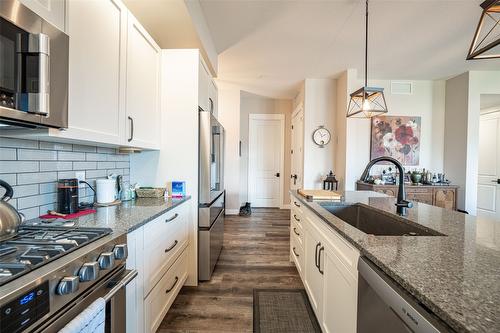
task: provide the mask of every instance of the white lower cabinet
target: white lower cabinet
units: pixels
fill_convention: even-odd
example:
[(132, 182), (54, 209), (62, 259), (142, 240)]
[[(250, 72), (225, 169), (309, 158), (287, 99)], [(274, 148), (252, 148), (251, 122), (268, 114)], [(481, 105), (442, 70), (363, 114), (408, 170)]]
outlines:
[(155, 332), (188, 277), (188, 256), (189, 244), (188, 240), (189, 206), (184, 203), (179, 206), (160, 216), (141, 227), (131, 232), (127, 236), (129, 255), (127, 262), (127, 269), (136, 269), (139, 273), (136, 279), (127, 286), (127, 307), (126, 314), (127, 332), (131, 333), (140, 332)]
[[(356, 333), (358, 276), (357, 269), (357, 262), (360, 252), (351, 245), (310, 210), (305, 207), (299, 209), (293, 209), (291, 220), (291, 257), (297, 266), (313, 309), (323, 332), (335, 333), (339, 332), (346, 333)], [(300, 220), (301, 231), (303, 234), (303, 268), (295, 257), (294, 249), (302, 249), (298, 244), (299, 236), (292, 231), (298, 220)], [(297, 200), (292, 196), (292, 202)]]

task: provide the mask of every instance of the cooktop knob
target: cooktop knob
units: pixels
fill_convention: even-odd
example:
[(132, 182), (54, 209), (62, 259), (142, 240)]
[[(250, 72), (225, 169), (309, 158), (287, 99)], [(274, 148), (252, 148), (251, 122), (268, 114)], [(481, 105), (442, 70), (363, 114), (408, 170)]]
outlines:
[(56, 290), (57, 294), (62, 295), (67, 295), (73, 293), (77, 291), (79, 287), (79, 278), (76, 276), (66, 276), (68, 277), (63, 277), (56, 287)]
[(79, 278), (81, 282), (84, 282), (96, 280), (98, 278), (99, 270), (99, 263), (97, 262), (91, 262), (87, 263), (84, 263), (80, 269), (79, 272)]
[(114, 247), (113, 251), (115, 259), (122, 260), (126, 259), (128, 256), (127, 244), (119, 244)]
[(106, 253), (101, 253), (101, 254), (98, 259), (99, 267), (102, 269), (111, 269), (114, 265), (114, 253), (112, 252), (104, 252)]

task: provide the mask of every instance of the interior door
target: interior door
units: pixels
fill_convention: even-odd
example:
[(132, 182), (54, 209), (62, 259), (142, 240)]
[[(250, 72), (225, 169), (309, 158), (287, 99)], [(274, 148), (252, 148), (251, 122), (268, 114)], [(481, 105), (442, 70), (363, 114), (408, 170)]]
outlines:
[(492, 218), (500, 221), (500, 111), (492, 113), (482, 114), (480, 120), (479, 143), (479, 167), (478, 188), (477, 211), (478, 216), (482, 216)]
[(303, 141), (304, 143), (303, 134), (303, 128), (304, 118), (302, 110), (298, 110), (293, 116), (292, 121), (291, 144), (292, 149), (291, 160), (291, 168), (290, 189), (293, 190), (299, 189), (303, 187)]
[(249, 198), (252, 205), (256, 207), (281, 207), (282, 176), (284, 147), (284, 119), (283, 115), (261, 115), (251, 114), (249, 126), (249, 161), (248, 170)]

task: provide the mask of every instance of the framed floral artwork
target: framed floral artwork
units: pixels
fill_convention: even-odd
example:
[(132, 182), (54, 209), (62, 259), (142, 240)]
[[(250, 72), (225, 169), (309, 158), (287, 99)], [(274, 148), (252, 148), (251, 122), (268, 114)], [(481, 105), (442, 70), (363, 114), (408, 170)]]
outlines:
[(419, 164), (421, 129), (421, 117), (403, 116), (377, 116), (372, 118), (371, 135), (371, 159), (383, 156), (389, 156), (396, 159), (406, 166), (415, 166)]

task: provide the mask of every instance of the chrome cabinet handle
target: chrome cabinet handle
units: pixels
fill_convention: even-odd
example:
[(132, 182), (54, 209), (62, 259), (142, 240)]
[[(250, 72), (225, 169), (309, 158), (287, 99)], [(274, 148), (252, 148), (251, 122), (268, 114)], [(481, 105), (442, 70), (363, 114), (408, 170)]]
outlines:
[(179, 215), (178, 213), (175, 213), (174, 216), (165, 220), (166, 223), (170, 222), (177, 218)]
[(300, 208), (301, 207), (295, 200), (294, 203), (295, 206)]
[(296, 221), (299, 222), (301, 221), (299, 218), (298, 219), (295, 213), (293, 216)]
[(178, 243), (178, 242), (176, 239), (173, 244), (174, 245), (172, 245), (163, 251), (166, 253), (170, 251), (175, 248)]
[(324, 247), (323, 246), (319, 249), (318, 254), (318, 270), (323, 276), (324, 272), (321, 268), (321, 252), (324, 251)]
[(131, 127), (130, 132), (130, 137), (128, 138), (128, 142), (131, 142), (133, 140), (134, 132), (134, 122), (132, 117), (128, 116), (128, 118), (130, 122)]
[(298, 257), (299, 257), (299, 254), (297, 254), (295, 249), (297, 248), (293, 247), (292, 250), (295, 256)]
[(320, 241), (319, 243), (316, 244), (315, 253), (315, 265), (319, 270), (318, 259), (318, 249), (321, 245)]
[(178, 282), (179, 279), (176, 275), (175, 280), (172, 286), (168, 289), (166, 291), (167, 294), (173, 290)]
[(293, 229), (294, 233), (298, 236), (300, 236), (300, 233), (297, 232), (295, 226)]

